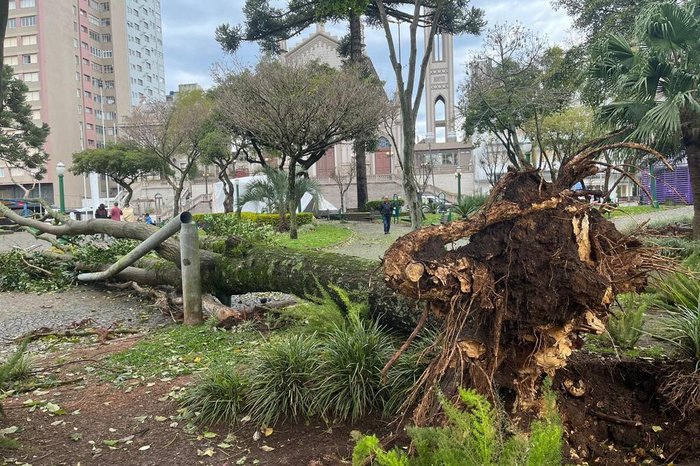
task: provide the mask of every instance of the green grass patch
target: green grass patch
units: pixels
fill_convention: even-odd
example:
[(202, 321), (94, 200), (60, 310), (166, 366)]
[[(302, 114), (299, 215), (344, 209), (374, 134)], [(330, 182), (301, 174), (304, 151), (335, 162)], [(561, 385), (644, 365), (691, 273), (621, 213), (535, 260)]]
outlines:
[(331, 247), (339, 244), (349, 239), (352, 235), (352, 231), (344, 227), (327, 224), (317, 224), (313, 226), (300, 228), (298, 234), (298, 239), (294, 240), (290, 239), (288, 234), (280, 234), (276, 236), (277, 244), (296, 250), (315, 249), (319, 249)]
[(249, 332), (244, 327), (235, 332), (219, 330), (208, 324), (196, 327), (180, 325), (161, 330), (150, 335), (133, 347), (123, 352), (114, 354), (106, 360), (106, 369), (102, 374), (104, 378), (119, 383), (130, 379), (163, 378), (189, 374), (210, 367), (222, 366), (246, 358), (263, 339), (262, 335), (251, 327)]
[(617, 217), (624, 217), (628, 216), (662, 211), (665, 210), (672, 210), (681, 206), (668, 206), (662, 205), (658, 208), (648, 205), (636, 205), (634, 206), (623, 206), (618, 208), (614, 210), (610, 213), (610, 217), (614, 218)]

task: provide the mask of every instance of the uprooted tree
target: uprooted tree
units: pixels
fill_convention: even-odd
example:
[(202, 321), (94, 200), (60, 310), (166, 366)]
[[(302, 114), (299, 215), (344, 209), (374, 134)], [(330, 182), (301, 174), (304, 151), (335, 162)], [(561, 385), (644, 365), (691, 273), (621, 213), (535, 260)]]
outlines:
[[(631, 236), (622, 234), (592, 206), (568, 188), (599, 169), (595, 157), (602, 150), (624, 147), (648, 151), (663, 160), (660, 154), (638, 144), (618, 143), (582, 151), (563, 166), (556, 183), (548, 183), (534, 170), (509, 173), (499, 181), (482, 210), (465, 220), (419, 230), (402, 237), (386, 253), (381, 270), (375, 262), (336, 254), (296, 251), (264, 245), (248, 244), (232, 237), (201, 253), (203, 280), (218, 296), (257, 291), (281, 291), (303, 296), (317, 292), (319, 286), (338, 285), (359, 299), (367, 299), (372, 310), (389, 325), (415, 328), (409, 342), (431, 313), (438, 326), (432, 361), (419, 381), (405, 408), (411, 407), (415, 424), (434, 423), (439, 415), (436, 388), (453, 397), (458, 386), (471, 386), (494, 398), (497, 389), (510, 389), (515, 396), (514, 410), (536, 409), (541, 378), (564, 366), (583, 334), (603, 332), (611, 304), (619, 293), (643, 290), (647, 272), (665, 265), (653, 250)], [(152, 226), (95, 219), (82, 222), (65, 219), (57, 226), (26, 219), (2, 209), (15, 222), (54, 235), (108, 234), (120, 238), (143, 240), (157, 229)], [(122, 272), (119, 278), (147, 283), (178, 283), (178, 244), (168, 239), (157, 250), (166, 264), (143, 263)], [(449, 246), (464, 238), (470, 240), (463, 246)]]

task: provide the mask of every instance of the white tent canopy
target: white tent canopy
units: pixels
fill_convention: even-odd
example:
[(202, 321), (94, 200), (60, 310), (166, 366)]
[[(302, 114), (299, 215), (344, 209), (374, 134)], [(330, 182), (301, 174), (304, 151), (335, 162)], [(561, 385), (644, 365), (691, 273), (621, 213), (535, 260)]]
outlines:
[[(336, 211), (339, 209), (321, 196), (318, 201), (318, 205), (313, 205), (313, 199), (310, 193), (305, 193), (300, 202), (302, 211)], [(214, 184), (213, 192), (212, 207), (212, 213), (224, 213), (224, 197), (223, 182), (218, 182)], [(238, 184), (238, 195), (241, 196), (246, 193), (248, 185), (255, 180), (264, 178), (265, 175), (260, 174), (252, 176), (242, 177), (234, 179)], [(248, 202), (243, 206), (242, 211), (260, 213), (265, 210), (265, 204), (260, 202)], [(236, 209), (237, 199), (236, 193), (234, 193), (234, 209)]]

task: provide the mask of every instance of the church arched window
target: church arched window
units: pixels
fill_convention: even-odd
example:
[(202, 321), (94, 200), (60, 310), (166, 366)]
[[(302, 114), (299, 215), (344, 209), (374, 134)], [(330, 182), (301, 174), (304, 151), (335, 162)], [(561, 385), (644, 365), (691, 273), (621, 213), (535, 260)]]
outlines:
[(434, 35), (433, 48), (433, 61), (439, 62), (444, 60), (444, 39), (442, 33), (438, 33)]
[(440, 95), (436, 100), (434, 109), (435, 119), (436, 124), (440, 122), (445, 122), (446, 116), (446, 111), (444, 98)]

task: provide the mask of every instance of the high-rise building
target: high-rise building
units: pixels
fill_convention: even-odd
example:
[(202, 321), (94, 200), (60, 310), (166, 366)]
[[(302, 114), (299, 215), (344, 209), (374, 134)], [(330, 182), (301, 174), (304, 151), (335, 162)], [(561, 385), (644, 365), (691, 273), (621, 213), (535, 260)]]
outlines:
[[(97, 148), (117, 138), (117, 125), (122, 116), (128, 114), (132, 106), (142, 101), (165, 99), (165, 87), (160, 6), (160, 0), (9, 0), (9, 18), (4, 45), (5, 63), (13, 67), (15, 75), (26, 82), (29, 89), (27, 100), (32, 106), (36, 122), (47, 122), (52, 129), (45, 148), (50, 155), (47, 173), (40, 185), (41, 196), (58, 205), (58, 186), (55, 168), (57, 162), (62, 161), (69, 167), (73, 153), (83, 149)], [(93, 176), (89, 187), (85, 177), (65, 174), (65, 200), (67, 208), (91, 206), (94, 201), (86, 200), (109, 197), (117, 187)], [(0, 166), (0, 197), (18, 197), (23, 193), (15, 184), (31, 185), (33, 180), (30, 174)]]

